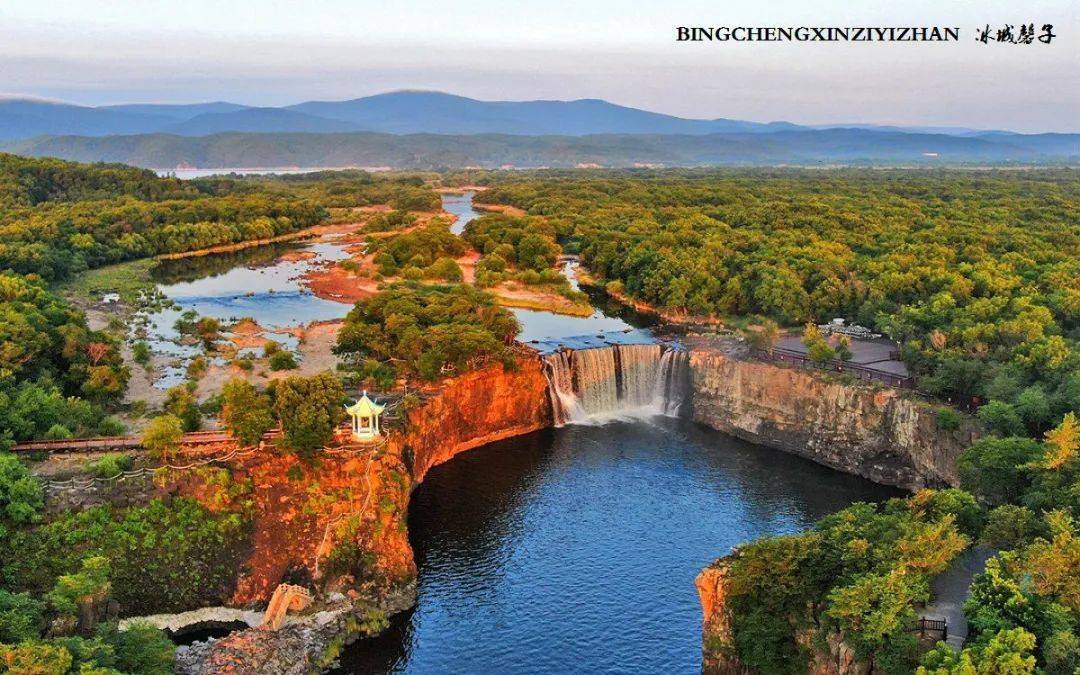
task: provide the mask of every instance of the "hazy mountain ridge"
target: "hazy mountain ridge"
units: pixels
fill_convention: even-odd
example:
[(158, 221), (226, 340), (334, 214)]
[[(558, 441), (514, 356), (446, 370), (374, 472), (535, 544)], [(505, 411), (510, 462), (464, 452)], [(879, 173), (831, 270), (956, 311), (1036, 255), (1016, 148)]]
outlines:
[(976, 137), (890, 132), (856, 129), (778, 131), (774, 133), (680, 134), (608, 134), (577, 136), (526, 136), (502, 134), (443, 135), (435, 134), (398, 135), (366, 132), (333, 134), (278, 133), (228, 133), (205, 136), (154, 134), (101, 137), (61, 136), (6, 143), (4, 149), (20, 154), (58, 157), (75, 160), (121, 162), (149, 168), (165, 169), (186, 166), (205, 168), (270, 167), (292, 166), (425, 168), (511, 165), (522, 168), (591, 165), (626, 167), (641, 165), (686, 166), (721, 165), (914, 164), (934, 165), (972, 163), (1035, 164), (1080, 162), (1080, 134), (1013, 135)]
[(904, 133), (973, 136), (994, 133), (959, 127), (903, 127), (862, 124), (842, 124), (803, 126), (785, 122), (764, 123), (729, 119), (690, 119), (622, 106), (598, 99), (513, 101), (483, 101), (439, 92), (399, 91), (343, 101), (311, 101), (283, 107), (255, 107), (222, 101), (192, 104), (131, 104), (95, 107), (27, 99), (0, 99), (0, 140), (20, 140), (45, 135), (97, 136), (154, 133), (197, 135), (233, 132), (287, 133), (332, 133), (364, 131), (398, 134), (493, 134), (581, 136), (599, 134), (687, 134), (746, 133), (767, 134), (788, 131), (847, 128)]

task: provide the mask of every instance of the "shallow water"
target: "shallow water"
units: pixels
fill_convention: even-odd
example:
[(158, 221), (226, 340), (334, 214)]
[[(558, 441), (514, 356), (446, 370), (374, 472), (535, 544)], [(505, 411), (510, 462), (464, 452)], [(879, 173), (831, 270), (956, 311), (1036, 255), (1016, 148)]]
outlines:
[(431, 471), (414, 493), (408, 521), (419, 570), (419, 599), (415, 610), (395, 618), (386, 634), (348, 647), (341, 672), (477, 673), (658, 672), (699, 673), (701, 612), (693, 582), (701, 569), (733, 546), (762, 535), (793, 532), (854, 501), (882, 499), (896, 492), (786, 454), (751, 445), (681, 420), (656, 418), (589, 426), (566, 426), (472, 450)]
[[(202, 351), (199, 347), (177, 344), (179, 336), (173, 325), (183, 311), (189, 310), (229, 323), (248, 316), (267, 329), (286, 329), (314, 322), (344, 318), (353, 305), (317, 298), (302, 283), (303, 275), (311, 269), (349, 258), (345, 247), (331, 240), (302, 244), (275, 244), (237, 251), (161, 262), (152, 274), (159, 290), (177, 305), (146, 316), (148, 332), (147, 341), (154, 352), (179, 359), (178, 365), (169, 369), (156, 385), (164, 389), (183, 381), (186, 362)], [(622, 315), (617, 307), (606, 305), (587, 317), (560, 316), (547, 312), (519, 309), (512, 310), (523, 328), (519, 338), (524, 341), (595, 334), (599, 332), (624, 330), (644, 323), (640, 316)], [(442, 194), (443, 208), (459, 217), (451, 229), (459, 234), (468, 222), (481, 215), (472, 208), (473, 191), (460, 195)], [(284, 334), (278, 341), (287, 349), (296, 350), (296, 340)], [(307, 260), (281, 260), (284, 253), (310, 254)], [(573, 276), (573, 267), (568, 263), (563, 272)], [(595, 296), (593, 302), (603, 302), (603, 297)]]
[(449, 229), (454, 235), (461, 235), (466, 225), (471, 221), (481, 215), (472, 208), (473, 199), (475, 191), (467, 191), (462, 194), (451, 194), (445, 193), (441, 195), (443, 210), (453, 214), (458, 217)]

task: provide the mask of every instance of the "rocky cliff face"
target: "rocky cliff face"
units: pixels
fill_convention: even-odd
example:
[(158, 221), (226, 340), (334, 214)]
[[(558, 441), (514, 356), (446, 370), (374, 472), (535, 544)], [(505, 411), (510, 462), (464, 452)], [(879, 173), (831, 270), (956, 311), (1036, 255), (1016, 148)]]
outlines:
[(431, 468), (448, 460), (460, 453), (492, 442), (538, 430), (552, 425), (552, 415), (546, 381), (538, 359), (525, 357), (518, 360), (513, 369), (497, 364), (446, 381), (440, 392), (410, 412), (406, 445), (412, 455), (412, 476), (418, 484)]
[[(348, 598), (331, 607), (321, 606), (276, 632), (255, 629), (240, 631), (205, 646), (184, 650), (178, 672), (317, 672), (328, 667), (343, 643), (372, 631), (356, 624), (357, 606), (388, 614), (406, 609), (415, 600), (415, 566), (406, 527), (409, 493), (431, 468), (466, 450), (549, 426), (552, 420), (546, 381), (536, 358), (521, 358), (512, 369), (498, 364), (448, 380), (409, 413), (405, 431), (390, 431), (387, 442), (374, 450), (330, 449), (313, 464), (305, 464), (290, 455), (269, 451), (231, 468), (237, 478), (250, 479), (255, 503), (251, 553), (242, 569), (231, 605), (265, 602), (282, 581), (325, 584), (325, 590), (348, 592)], [(335, 567), (335, 560), (351, 560), (350, 546), (367, 561), (365, 578), (356, 578)]]
[(694, 419), (715, 429), (757, 443), (809, 458), (819, 463), (878, 482), (913, 489), (957, 484), (956, 460), (973, 439), (974, 425), (966, 421), (960, 429), (949, 433), (938, 428), (936, 407), (892, 389), (859, 382), (847, 383), (835, 375), (734, 358), (718, 350), (705, 348), (691, 351)]
[[(727, 604), (729, 572), (735, 554), (716, 561), (699, 574), (695, 583), (703, 610), (703, 651), (702, 672), (708, 675), (742, 675), (755, 672), (740, 662), (736, 654), (730, 609)], [(871, 669), (868, 663), (857, 659), (853, 650), (836, 634), (828, 634), (822, 643), (814, 639), (814, 630), (803, 630), (796, 633), (796, 641), (805, 648), (808, 657), (807, 672), (813, 675), (867, 675)]]

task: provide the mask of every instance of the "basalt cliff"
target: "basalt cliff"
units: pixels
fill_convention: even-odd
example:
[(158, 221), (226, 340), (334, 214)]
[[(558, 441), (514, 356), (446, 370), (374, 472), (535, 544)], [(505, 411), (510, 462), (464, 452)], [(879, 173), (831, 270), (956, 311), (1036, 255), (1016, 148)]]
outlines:
[(693, 420), (749, 441), (795, 454), (844, 472), (860, 475), (876, 482), (915, 490), (925, 487), (939, 487), (957, 484), (956, 460), (973, 438), (975, 426), (966, 420), (957, 430), (943, 431), (938, 422), (937, 407), (899, 390), (844, 378), (834, 374), (743, 359), (717, 348), (704, 347), (692, 349), (690, 359), (693, 393)]

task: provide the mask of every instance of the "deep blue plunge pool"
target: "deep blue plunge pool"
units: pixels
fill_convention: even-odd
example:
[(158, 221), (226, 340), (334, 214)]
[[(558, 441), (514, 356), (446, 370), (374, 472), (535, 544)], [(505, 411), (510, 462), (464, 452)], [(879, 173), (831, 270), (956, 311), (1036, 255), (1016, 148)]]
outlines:
[(702, 568), (736, 544), (764, 535), (798, 531), (824, 515), (859, 500), (879, 500), (900, 493), (784, 453), (745, 443), (683, 420), (660, 417), (599, 425), (572, 425), (502, 442), (463, 454), (430, 472), (413, 496), (408, 523), (419, 569), (419, 600), (414, 610), (397, 617), (384, 635), (352, 645), (344, 656), (342, 672), (478, 673), (659, 672), (699, 673), (701, 613), (693, 581)]

